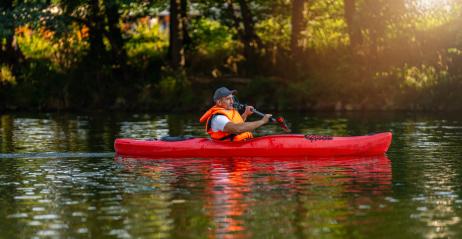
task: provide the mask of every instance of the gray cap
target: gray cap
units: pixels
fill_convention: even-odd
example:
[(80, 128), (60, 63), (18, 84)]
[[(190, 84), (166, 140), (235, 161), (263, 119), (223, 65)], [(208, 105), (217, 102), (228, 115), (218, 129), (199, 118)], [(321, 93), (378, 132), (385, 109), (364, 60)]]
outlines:
[(213, 99), (215, 102), (221, 98), (224, 97), (231, 95), (237, 92), (236, 90), (229, 90), (228, 88), (224, 87), (220, 87), (214, 92)]

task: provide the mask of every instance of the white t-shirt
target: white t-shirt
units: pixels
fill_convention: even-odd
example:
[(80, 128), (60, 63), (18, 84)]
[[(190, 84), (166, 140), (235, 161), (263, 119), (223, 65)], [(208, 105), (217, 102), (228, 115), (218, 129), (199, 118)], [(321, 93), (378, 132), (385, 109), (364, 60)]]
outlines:
[(215, 115), (212, 119), (211, 124), (211, 128), (213, 132), (222, 131), (224, 131), (224, 128), (227, 123), (231, 121), (225, 116), (223, 115)]

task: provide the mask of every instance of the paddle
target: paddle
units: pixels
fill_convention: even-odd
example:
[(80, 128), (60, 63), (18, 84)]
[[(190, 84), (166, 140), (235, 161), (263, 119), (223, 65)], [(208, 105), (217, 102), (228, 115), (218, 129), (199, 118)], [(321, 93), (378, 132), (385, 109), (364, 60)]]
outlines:
[[(284, 132), (288, 133), (292, 131), (288, 128), (288, 127), (283, 117), (279, 117), (275, 118), (276, 117), (271, 117), (270, 120), (272, 123), (276, 123), (282, 128)], [(239, 110), (244, 110), (247, 106), (248, 105), (239, 103), (235, 97), (234, 107)], [(265, 114), (261, 112), (260, 112), (254, 108), (252, 112), (257, 115), (263, 117)]]

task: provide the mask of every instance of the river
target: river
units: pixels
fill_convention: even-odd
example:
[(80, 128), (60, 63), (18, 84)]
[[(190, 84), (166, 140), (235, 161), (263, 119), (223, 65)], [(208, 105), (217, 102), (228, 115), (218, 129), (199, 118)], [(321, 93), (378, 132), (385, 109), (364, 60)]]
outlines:
[[(275, 238), (462, 238), (462, 120), (459, 114), (421, 114), (401, 112), (349, 113), (290, 113), (285, 116), (294, 133), (329, 135), (361, 135), (385, 131), (393, 131), (393, 142), (386, 156), (318, 159), (310, 158), (199, 158), (143, 160), (114, 157), (113, 141), (117, 137), (158, 138), (167, 135), (184, 135), (206, 136), (196, 114), (162, 114), (98, 113), (79, 114), (63, 113), (16, 113), (0, 114), (0, 238)], [(256, 135), (283, 133), (276, 125), (267, 125), (256, 131)]]

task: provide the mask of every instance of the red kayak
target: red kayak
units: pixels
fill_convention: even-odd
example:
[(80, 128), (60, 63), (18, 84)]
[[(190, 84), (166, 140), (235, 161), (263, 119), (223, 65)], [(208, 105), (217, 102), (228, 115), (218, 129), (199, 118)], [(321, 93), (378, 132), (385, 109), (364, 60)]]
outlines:
[(150, 158), (177, 158), (198, 157), (202, 158), (213, 157), (294, 157), (302, 156), (315, 157), (350, 156), (364, 156), (383, 155), (388, 149), (390, 145), (392, 137), (391, 131), (377, 134), (362, 136), (339, 137), (312, 135), (290, 134), (265, 136), (239, 142), (217, 141), (206, 138), (193, 138), (177, 141), (149, 140), (125, 139), (116, 139), (114, 147), (117, 155)]

